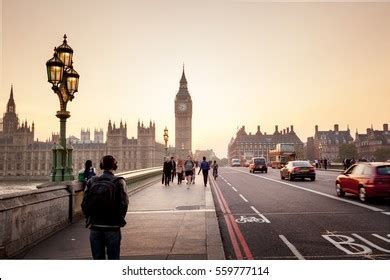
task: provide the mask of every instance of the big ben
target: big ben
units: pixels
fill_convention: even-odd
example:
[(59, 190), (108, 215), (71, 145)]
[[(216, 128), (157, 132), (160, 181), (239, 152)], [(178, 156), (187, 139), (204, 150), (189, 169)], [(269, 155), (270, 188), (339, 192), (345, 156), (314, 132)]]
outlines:
[(191, 97), (188, 91), (187, 82), (183, 66), (182, 76), (180, 80), (180, 87), (178, 92), (175, 98), (175, 151), (176, 157), (182, 159), (186, 159), (188, 154), (192, 154), (192, 102)]

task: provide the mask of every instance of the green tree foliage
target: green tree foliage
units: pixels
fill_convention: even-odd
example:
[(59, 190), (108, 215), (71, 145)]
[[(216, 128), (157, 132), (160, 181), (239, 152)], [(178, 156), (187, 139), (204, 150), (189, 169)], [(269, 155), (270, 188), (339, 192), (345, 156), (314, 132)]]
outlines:
[(356, 146), (352, 143), (348, 144), (341, 144), (339, 147), (339, 159), (341, 162), (346, 158), (357, 158), (357, 151)]
[(374, 152), (374, 156), (376, 161), (383, 161), (390, 160), (390, 148), (380, 148)]

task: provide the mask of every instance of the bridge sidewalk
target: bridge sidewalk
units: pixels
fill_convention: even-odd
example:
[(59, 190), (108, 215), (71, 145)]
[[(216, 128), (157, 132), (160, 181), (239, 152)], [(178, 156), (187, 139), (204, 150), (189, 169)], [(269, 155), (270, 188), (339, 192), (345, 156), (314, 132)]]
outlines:
[[(197, 176), (197, 182), (188, 189), (185, 181), (180, 185), (174, 184), (168, 187), (162, 186), (160, 182), (129, 196), (130, 203), (126, 218), (127, 224), (122, 230), (121, 259), (221, 259), (225, 258), (212, 195), (209, 184), (206, 188), (201, 184), (201, 176)], [(42, 242), (28, 252), (23, 258), (28, 259), (91, 259), (89, 240), (89, 230), (85, 228), (83, 219), (82, 219)]]

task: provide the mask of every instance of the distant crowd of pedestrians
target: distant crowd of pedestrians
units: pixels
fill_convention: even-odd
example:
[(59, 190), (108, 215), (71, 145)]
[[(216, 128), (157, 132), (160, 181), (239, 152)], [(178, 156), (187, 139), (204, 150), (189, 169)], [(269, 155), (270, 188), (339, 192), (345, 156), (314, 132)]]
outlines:
[(170, 186), (170, 183), (173, 183), (176, 176), (177, 176), (177, 184), (181, 185), (184, 180), (186, 181), (187, 189), (189, 189), (192, 184), (195, 184), (196, 170), (199, 167), (198, 176), (202, 171), (204, 187), (207, 187), (208, 179), (208, 174), (212, 165), (213, 171), (213, 175), (215, 179), (218, 177), (218, 165), (215, 160), (214, 163), (206, 160), (205, 156), (199, 166), (199, 164), (198, 161), (192, 159), (192, 158), (189, 154), (186, 160), (184, 161), (180, 159), (176, 162), (174, 157), (166, 157), (163, 166), (162, 181), (162, 185), (166, 186)]

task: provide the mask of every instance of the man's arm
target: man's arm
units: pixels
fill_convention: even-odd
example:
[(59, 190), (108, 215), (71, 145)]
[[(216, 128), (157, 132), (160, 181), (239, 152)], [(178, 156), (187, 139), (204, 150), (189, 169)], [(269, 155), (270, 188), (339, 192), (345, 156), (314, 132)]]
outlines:
[(89, 197), (89, 193), (91, 188), (92, 182), (92, 178), (87, 181), (87, 185), (84, 192), (83, 200), (81, 205), (84, 216), (87, 217), (91, 214), (89, 214), (89, 209), (87, 209), (87, 206)]

